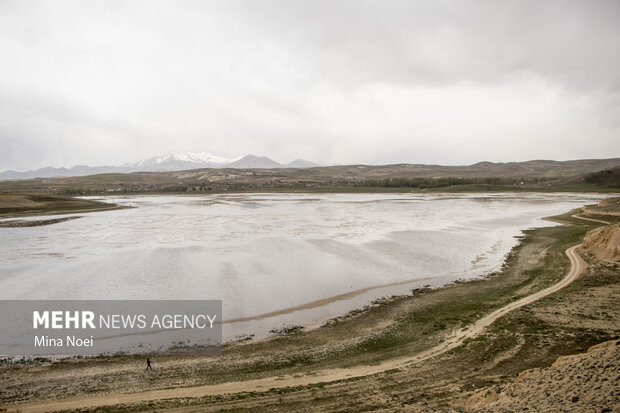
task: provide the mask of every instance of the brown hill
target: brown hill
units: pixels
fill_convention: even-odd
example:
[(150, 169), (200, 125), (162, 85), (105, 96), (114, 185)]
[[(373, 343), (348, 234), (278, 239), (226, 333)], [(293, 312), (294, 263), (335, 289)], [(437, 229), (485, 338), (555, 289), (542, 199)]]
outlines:
[(613, 188), (620, 188), (620, 167), (616, 167), (612, 168), (608, 168), (597, 172), (589, 173), (577, 177), (580, 181), (592, 184), (599, 186), (603, 186)]

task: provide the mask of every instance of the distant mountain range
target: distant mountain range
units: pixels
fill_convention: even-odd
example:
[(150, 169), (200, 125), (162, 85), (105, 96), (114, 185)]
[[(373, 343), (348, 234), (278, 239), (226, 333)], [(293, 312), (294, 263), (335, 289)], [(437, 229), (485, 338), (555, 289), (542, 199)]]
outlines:
[(287, 164), (281, 164), (267, 157), (262, 157), (251, 155), (230, 159), (207, 153), (174, 152), (162, 156), (141, 160), (135, 163), (130, 163), (119, 166), (100, 166), (92, 167), (84, 165), (77, 165), (70, 168), (58, 168), (48, 167), (22, 172), (8, 170), (0, 173), (0, 180), (82, 176), (105, 173), (157, 172), (175, 171), (208, 168), (236, 168), (240, 169), (261, 168), (308, 168), (322, 166), (317, 163), (301, 159), (297, 159)]
[[(409, 164), (377, 165), (350, 165), (324, 166), (319, 169), (311, 169), (322, 165), (302, 159), (297, 159), (287, 164), (281, 164), (269, 158), (252, 155), (230, 159), (206, 153), (176, 152), (119, 166), (103, 166), (93, 167), (80, 165), (69, 168), (55, 168), (49, 167), (27, 172), (5, 171), (0, 174), (0, 180), (8, 180), (40, 178), (67, 178), (109, 173), (157, 172), (161, 175), (174, 175), (176, 171), (182, 171), (200, 169), (211, 169), (200, 176), (211, 176), (217, 177), (231, 174), (222, 169), (228, 168), (245, 169), (278, 169), (291, 168), (287, 171), (283, 170), (279, 175), (297, 179), (302, 176), (320, 181), (327, 177), (345, 181), (353, 179), (382, 179), (398, 177), (405, 178), (478, 177), (537, 177), (546, 178), (575, 176), (620, 167), (620, 158), (604, 159), (586, 159), (566, 161), (540, 160), (502, 163), (482, 162), (471, 165), (449, 166)], [(273, 174), (266, 171), (256, 171), (256, 175), (264, 175), (273, 180)]]

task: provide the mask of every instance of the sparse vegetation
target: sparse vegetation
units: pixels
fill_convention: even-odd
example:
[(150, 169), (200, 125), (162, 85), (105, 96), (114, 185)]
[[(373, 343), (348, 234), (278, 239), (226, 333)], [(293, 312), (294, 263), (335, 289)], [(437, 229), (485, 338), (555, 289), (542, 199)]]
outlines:
[(288, 326), (284, 326), (280, 328), (274, 328), (269, 331), (272, 334), (283, 336), (289, 335), (301, 332), (305, 327), (298, 325), (290, 325)]
[[(15, 194), (6, 194), (0, 193), (0, 217), (15, 217), (36, 215), (57, 214), (106, 210), (122, 208), (114, 204), (107, 203), (90, 200), (73, 198), (65, 196), (21, 193)], [(40, 221), (38, 225), (45, 224), (45, 221)]]
[(588, 174), (583, 178), (587, 182), (601, 187), (616, 188), (620, 188), (620, 167), (610, 169), (606, 169), (595, 173)]

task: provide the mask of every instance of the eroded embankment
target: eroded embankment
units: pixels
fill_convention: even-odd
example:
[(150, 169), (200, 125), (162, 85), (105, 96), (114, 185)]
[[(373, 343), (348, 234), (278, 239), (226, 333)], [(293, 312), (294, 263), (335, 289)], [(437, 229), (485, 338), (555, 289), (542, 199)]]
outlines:
[(479, 392), (469, 398), (466, 405), (469, 409), (487, 412), (524, 411), (530, 410), (545, 411), (612, 411), (620, 406), (620, 387), (618, 383), (620, 375), (620, 340), (612, 340), (590, 347), (586, 353), (559, 357), (549, 368), (524, 370), (513, 383), (497, 385)]
[(587, 253), (592, 254), (596, 259), (605, 261), (616, 262), (620, 262), (620, 224), (611, 224), (603, 227), (597, 228), (589, 231), (586, 235), (583, 242), (583, 250)]

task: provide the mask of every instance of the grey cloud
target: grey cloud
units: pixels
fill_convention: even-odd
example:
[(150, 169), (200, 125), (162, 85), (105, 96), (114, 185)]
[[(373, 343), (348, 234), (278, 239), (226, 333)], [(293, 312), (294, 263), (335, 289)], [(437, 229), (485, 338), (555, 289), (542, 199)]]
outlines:
[(524, 72), (538, 74), (570, 86), (583, 87), (618, 88), (620, 74), (615, 68), (620, 59), (620, 3), (613, 1), (479, 1), (473, 2), (451, 1), (343, 1), (339, 2), (323, 1), (308, 2), (300, 8), (297, 2), (273, 2), (253, 2), (249, 13), (245, 2), (240, 8), (259, 21), (266, 33), (274, 39), (289, 35), (307, 47), (319, 49), (317, 66), (327, 74), (339, 74), (338, 81), (345, 77), (374, 82), (439, 83), (472, 81), (485, 83), (510, 80), (510, 77)]
[(616, 1), (374, 1), (358, 0), (293, 2), (281, 1), (6, 1), (0, 3), (0, 169), (28, 169), (47, 165), (70, 166), (74, 163), (119, 164), (175, 150), (208, 151), (230, 158), (252, 152), (285, 161), (300, 157), (325, 162), (415, 162), (460, 163), (481, 160), (517, 160), (532, 157), (568, 158), (619, 156), (617, 137), (620, 125), (620, 3)]

